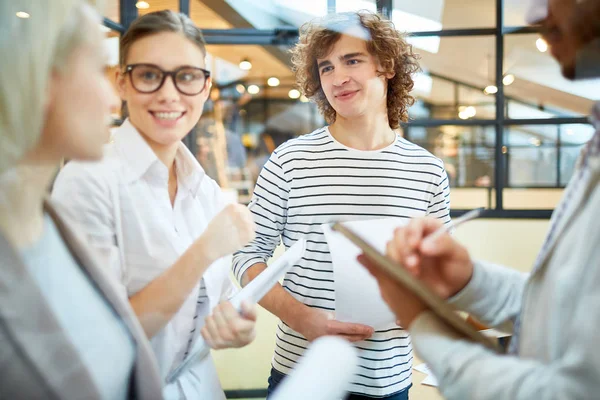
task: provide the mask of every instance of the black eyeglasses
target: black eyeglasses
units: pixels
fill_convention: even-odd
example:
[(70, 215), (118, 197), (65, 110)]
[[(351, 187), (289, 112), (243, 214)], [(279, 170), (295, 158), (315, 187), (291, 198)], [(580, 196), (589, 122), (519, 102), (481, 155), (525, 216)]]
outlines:
[(196, 67), (183, 66), (172, 71), (165, 71), (153, 64), (132, 64), (125, 67), (125, 73), (130, 75), (132, 85), (138, 92), (147, 94), (156, 92), (162, 87), (167, 77), (171, 76), (174, 85), (179, 92), (185, 95), (191, 96), (200, 94), (204, 90), (206, 81), (210, 76), (210, 72), (204, 69)]

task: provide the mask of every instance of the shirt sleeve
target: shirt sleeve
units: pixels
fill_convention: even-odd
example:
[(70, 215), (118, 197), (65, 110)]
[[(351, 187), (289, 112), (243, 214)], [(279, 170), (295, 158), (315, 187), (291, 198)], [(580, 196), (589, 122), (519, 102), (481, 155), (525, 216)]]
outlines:
[(450, 221), (450, 194), (449, 179), (441, 161), (439, 162), (442, 166), (442, 171), (435, 188), (435, 193), (430, 202), (427, 209), (427, 215), (442, 220), (447, 225)]
[(474, 265), (473, 275), (466, 287), (448, 301), (456, 307), (473, 315), (489, 326), (498, 327), (506, 322), (513, 323), (521, 308), (523, 295), (527, 280), (529, 275), (509, 268), (486, 262), (476, 261)]
[(99, 256), (102, 264), (117, 281), (122, 292), (127, 298), (127, 290), (123, 283), (124, 272), (122, 266), (119, 249), (117, 245), (117, 238), (113, 204), (109, 184), (96, 169), (93, 164), (71, 161), (63, 168), (56, 179), (51, 196), (53, 200), (57, 202), (67, 214), (68, 218), (76, 224), (81, 232), (85, 233), (87, 241)]
[[(421, 358), (428, 364), (439, 383), (439, 388), (444, 397), (449, 400), (491, 400), (504, 399), (519, 400), (542, 399), (548, 400), (577, 399), (581, 400), (595, 398), (600, 391), (600, 353), (594, 350), (597, 346), (596, 328), (600, 322), (600, 294), (595, 290), (586, 292), (579, 301), (587, 307), (580, 307), (573, 320), (560, 334), (570, 336), (569, 345), (559, 359), (549, 363), (542, 360), (522, 358), (511, 355), (498, 355), (478, 344), (474, 344), (460, 339), (431, 312), (425, 312), (414, 321), (409, 330), (414, 348)], [(550, 334), (540, 330), (541, 335)], [(594, 284), (600, 284), (595, 280)]]
[(257, 263), (266, 263), (280, 242), (287, 218), (287, 205), (290, 189), (276, 151), (275, 151), (264, 166), (258, 178), (251, 202), (250, 209), (253, 215), (256, 226), (256, 238), (239, 251), (234, 254), (232, 263), (234, 276), (241, 284), (244, 273), (253, 265)]
[[(559, 282), (546, 279), (579, 279), (572, 289), (574, 293), (564, 294), (571, 297), (574, 305), (568, 316), (568, 323), (557, 326), (556, 316), (566, 311), (539, 304), (543, 297), (529, 299), (526, 311), (530, 314), (543, 313), (545, 319), (552, 323), (545, 328), (528, 329), (529, 334), (534, 334), (547, 344), (547, 350), (534, 352), (539, 354), (537, 358), (511, 355), (498, 355), (481, 346), (460, 339), (430, 311), (420, 315), (409, 328), (413, 345), (420, 357), (429, 365), (439, 382), (439, 387), (446, 400), (493, 400), (500, 399), (523, 400), (535, 399), (556, 400), (565, 399), (580, 400), (597, 398), (600, 391), (600, 352), (596, 351), (598, 342), (597, 328), (600, 324), (600, 270), (597, 266), (600, 259), (600, 230), (588, 228), (596, 222), (591, 218), (586, 230), (587, 238), (577, 246), (570, 241), (579, 239), (574, 235), (561, 245), (564, 253), (575, 252), (569, 259), (579, 270), (586, 269), (581, 276), (557, 276), (550, 278), (548, 274), (535, 275), (536, 284), (545, 287), (555, 287)], [(479, 313), (492, 319), (494, 312), (504, 313), (504, 317), (514, 314), (516, 306), (520, 307), (525, 286), (525, 276), (499, 267), (492, 268), (482, 264), (475, 272), (467, 292), (458, 294), (463, 298), (454, 301), (475, 303), (484, 311), (484, 292), (497, 300), (488, 300), (490, 309)], [(506, 293), (500, 296), (493, 293), (495, 289)], [(503, 286), (501, 280), (513, 281)], [(507, 294), (512, 284), (514, 293)], [(502, 299), (506, 299), (506, 306), (502, 307)], [(523, 322), (527, 321), (527, 315), (523, 315)], [(484, 283), (493, 281), (501, 284)], [(513, 310), (508, 314), (505, 309)]]

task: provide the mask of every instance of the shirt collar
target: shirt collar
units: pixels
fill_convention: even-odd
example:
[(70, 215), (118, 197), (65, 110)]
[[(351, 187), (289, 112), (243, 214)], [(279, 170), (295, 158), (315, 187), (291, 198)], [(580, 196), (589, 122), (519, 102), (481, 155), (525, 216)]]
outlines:
[[(116, 131), (113, 137), (114, 144), (119, 151), (123, 161), (127, 166), (126, 172), (127, 178), (130, 183), (143, 178), (147, 173), (151, 173), (151, 170), (154, 165), (158, 165), (166, 170), (151, 148), (127, 118), (123, 123)], [(179, 182), (195, 196), (199, 191), (205, 172), (196, 159), (186, 146), (180, 142), (176, 155), (175, 160)]]

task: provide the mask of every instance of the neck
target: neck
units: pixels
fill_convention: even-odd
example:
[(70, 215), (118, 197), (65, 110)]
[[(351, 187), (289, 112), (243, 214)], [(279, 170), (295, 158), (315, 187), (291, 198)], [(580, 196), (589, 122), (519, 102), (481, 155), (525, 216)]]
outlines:
[(364, 150), (368, 151), (381, 149), (390, 145), (395, 139), (395, 133), (389, 124), (387, 112), (374, 115), (366, 115), (350, 119), (346, 119), (338, 114), (335, 121), (329, 128), (330, 132), (335, 139), (346, 146), (359, 150)]
[(169, 174), (169, 181), (171, 181), (172, 177), (175, 176), (175, 159), (177, 151), (179, 146), (179, 142), (172, 143), (167, 145), (159, 143), (153, 140), (149, 137), (141, 130), (137, 126), (134, 122), (130, 119), (131, 124), (135, 127), (142, 137), (152, 150), (160, 161), (167, 167)]
[(169, 174), (169, 181), (175, 176), (175, 159), (179, 144), (178, 142), (170, 145), (162, 145), (151, 141), (151, 140), (145, 139), (159, 160), (168, 168)]
[(57, 171), (59, 160), (42, 162), (34, 159), (31, 155), (13, 167), (0, 173), (0, 229), (10, 242), (15, 246), (19, 248), (32, 244), (41, 236), (43, 229), (43, 203), (52, 179)]

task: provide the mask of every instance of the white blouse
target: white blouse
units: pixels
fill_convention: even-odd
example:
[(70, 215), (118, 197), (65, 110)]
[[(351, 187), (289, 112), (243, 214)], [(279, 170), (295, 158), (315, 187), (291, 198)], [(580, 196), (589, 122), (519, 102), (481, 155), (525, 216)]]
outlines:
[[(104, 159), (99, 162), (70, 162), (60, 172), (53, 190), (53, 198), (68, 208), (75, 219), (86, 230), (91, 244), (103, 254), (107, 265), (122, 284), (124, 294), (129, 297), (138, 292), (172, 265), (203, 232), (212, 218), (224, 207), (223, 195), (215, 181), (208, 177), (189, 150), (181, 142), (175, 159), (178, 182), (178, 189), (173, 207), (168, 192), (168, 170), (127, 119), (115, 132), (113, 142), (107, 146)], [(233, 294), (236, 289), (230, 278), (230, 257), (225, 257), (212, 264), (174, 317), (151, 341), (164, 378), (183, 361), (189, 350), (198, 339), (205, 318), (213, 307)], [(184, 398), (225, 399), (211, 356), (203, 360), (199, 360), (174, 383), (165, 387), (165, 396), (170, 399)]]

